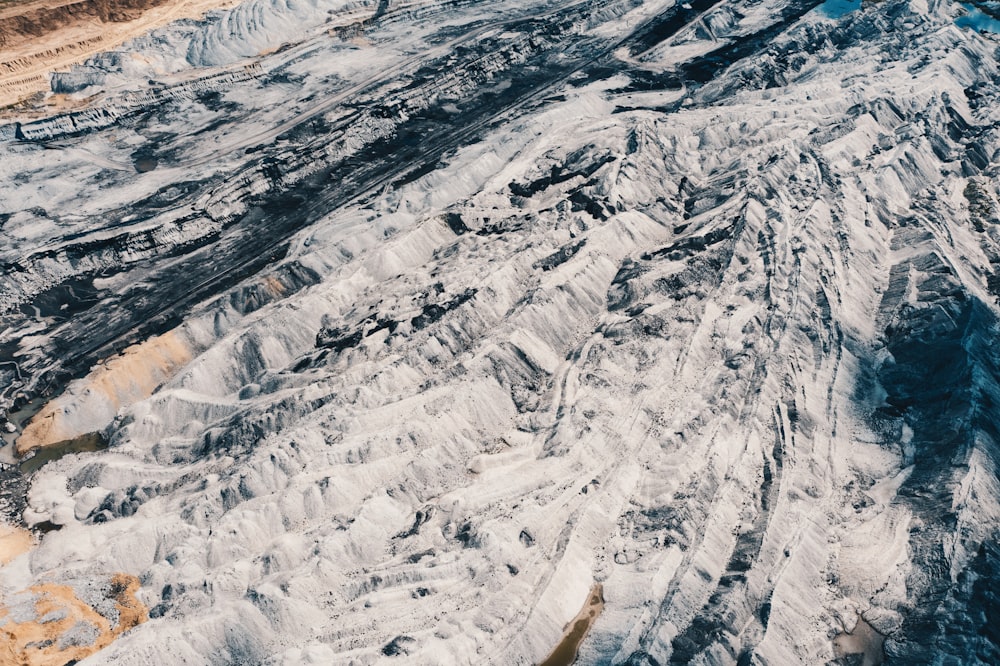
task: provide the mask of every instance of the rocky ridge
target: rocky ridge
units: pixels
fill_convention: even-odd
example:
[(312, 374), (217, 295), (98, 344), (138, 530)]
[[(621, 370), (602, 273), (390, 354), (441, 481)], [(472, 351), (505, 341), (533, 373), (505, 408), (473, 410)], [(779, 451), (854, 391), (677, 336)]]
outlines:
[[(848, 663), (862, 654), (887, 663), (993, 663), (998, 657), (995, 546), (1000, 515), (995, 417), (1000, 369), (992, 345), (998, 311), (997, 39), (955, 26), (956, 5), (915, 1), (879, 3), (835, 17), (813, 3), (552, 4), (548, 14), (518, 6), (432, 5), (412, 8), (363, 28), (374, 49), (326, 34), (260, 60), (261, 70), (220, 90), (178, 95), (156, 112), (137, 103), (105, 125), (67, 131), (64, 117), (22, 126), (4, 167), (23, 182), (3, 225), (19, 235), (6, 248), (4, 344), (26, 374), (20, 391), (60, 389), (49, 410), (70, 435), (100, 430), (110, 448), (52, 461), (31, 477), (24, 521), (61, 526), (19, 561), (24, 576), (96, 577), (110, 571), (135, 572), (152, 619), (92, 657), (99, 663), (392, 663), (539, 663), (600, 584), (605, 605), (580, 648), (579, 663)], [(133, 363), (164, 334), (184, 351), (164, 375), (103, 411), (116, 371), (106, 352), (137, 343), (117, 364)], [(74, 180), (87, 204), (75, 217), (45, 182), (57, 168)], [(136, 155), (156, 155), (155, 169), (125, 171)], [(223, 279), (196, 272), (211, 259)], [(320, 66), (337, 53), (336, 73)]]

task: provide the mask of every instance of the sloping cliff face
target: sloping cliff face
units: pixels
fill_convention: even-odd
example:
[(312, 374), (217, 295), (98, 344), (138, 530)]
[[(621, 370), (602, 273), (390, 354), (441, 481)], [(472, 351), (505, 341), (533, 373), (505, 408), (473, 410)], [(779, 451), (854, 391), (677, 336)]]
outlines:
[[(182, 18), (201, 19), (205, 14), (233, 4), (233, 0), (11, 0), (0, 5), (0, 114), (7, 118), (23, 115), (40, 116), (51, 115), (55, 110), (82, 106), (78, 100), (70, 101), (62, 97), (64, 93), (77, 92), (89, 86), (96, 92), (105, 80), (82, 73), (68, 75), (67, 69), (90, 58), (123, 62), (134, 77), (137, 66), (147, 65), (151, 71), (161, 72), (173, 69), (166, 63), (145, 61), (140, 53), (118, 50), (121, 44), (137, 37), (144, 39), (150, 31)], [(300, 34), (323, 23), (328, 17), (319, 10), (342, 9), (342, 3), (333, 2), (321, 8), (309, 2), (291, 9), (285, 2), (280, 4), (285, 13), (296, 17)], [(250, 29), (241, 41), (243, 57), (254, 55), (265, 48), (279, 44), (288, 37), (271, 22), (270, 40), (261, 36), (259, 26)], [(262, 7), (275, 13), (272, 3), (257, 1), (248, 2), (244, 11), (260, 13)], [(240, 22), (254, 25), (254, 20)]]
[[(90, 663), (537, 663), (546, 658), (599, 583), (604, 605), (578, 652), (587, 664), (995, 663), (1000, 658), (998, 453), (1000, 228), (997, 214), (998, 78), (996, 37), (955, 27), (956, 5), (885, 2), (833, 17), (827, 5), (724, 2), (680, 5), (613, 1), (581, 4), (455, 3), (389, 6), (361, 20), (295, 43), (246, 67), (180, 72), (156, 86), (115, 91), (83, 111), (10, 127), (4, 144), (3, 335), (8, 404), (48, 400), (19, 433), (22, 449), (51, 446), (99, 431), (110, 447), (51, 461), (29, 478), (24, 522), (59, 527), (0, 573), (3, 588), (135, 574), (151, 618), (90, 658)], [(243, 31), (226, 38), (212, 22), (134, 49), (154, 61), (212, 39), (239, 54)], [(118, 64), (96, 61), (86, 71), (124, 77)]]
[(94, 21), (107, 22), (120, 22), (136, 19), (144, 10), (156, 6), (159, 2), (144, 2), (140, 0), (121, 0), (117, 2), (106, 0), (84, 0), (62, 4), (30, 6), (16, 13), (8, 13), (0, 18), (0, 46), (6, 49), (15, 47), (44, 36), (51, 32), (69, 27), (79, 22)]

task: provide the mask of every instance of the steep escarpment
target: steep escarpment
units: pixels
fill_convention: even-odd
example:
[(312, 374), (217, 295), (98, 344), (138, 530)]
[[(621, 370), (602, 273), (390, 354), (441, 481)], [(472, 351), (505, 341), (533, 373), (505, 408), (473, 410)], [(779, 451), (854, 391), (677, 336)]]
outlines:
[[(75, 2), (58, 0), (34, 0), (29, 2), (12, 2), (0, 7), (0, 104), (8, 116), (13, 114), (40, 115), (39, 109), (23, 101), (32, 97), (45, 111), (53, 108), (81, 106), (80, 100), (69, 100), (57, 94), (67, 92), (66, 76), (54, 73), (113, 49), (146, 32), (180, 18), (197, 18), (206, 12), (232, 3), (209, 0), (79, 0)], [(49, 92), (54, 92), (58, 95), (45, 100)]]
[(161, 3), (156, 0), (82, 0), (78, 2), (70, 2), (63, 4), (39, 5), (35, 3), (18, 7), (15, 14), (9, 9), (0, 16), (0, 47), (7, 49), (14, 49), (23, 44), (78, 23), (97, 21), (104, 23), (129, 21), (139, 17), (144, 11)]

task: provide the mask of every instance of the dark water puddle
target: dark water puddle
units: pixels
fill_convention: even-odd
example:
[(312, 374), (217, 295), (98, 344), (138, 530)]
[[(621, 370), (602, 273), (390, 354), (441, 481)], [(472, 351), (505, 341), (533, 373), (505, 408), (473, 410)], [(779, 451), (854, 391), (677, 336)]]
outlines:
[(539, 666), (571, 666), (576, 660), (579, 648), (592, 626), (603, 610), (604, 604), (602, 584), (596, 583), (592, 589), (584, 606), (576, 617), (570, 624), (562, 639), (550, 655)]
[(158, 161), (155, 157), (149, 156), (145, 156), (135, 159), (133, 163), (135, 168), (138, 173), (145, 173), (154, 170), (158, 165)]
[(108, 445), (100, 433), (87, 433), (79, 437), (54, 444), (37, 450), (36, 454), (29, 458), (23, 460), (18, 466), (22, 474), (29, 474), (36, 471), (48, 462), (59, 459), (65, 455), (72, 453), (93, 452), (107, 449)]
[(884, 663), (885, 659), (884, 645), (886, 637), (873, 628), (866, 620), (859, 616), (854, 629), (850, 632), (845, 631), (838, 634), (833, 640), (834, 653), (838, 660), (844, 660), (860, 666), (877, 666)]
[(54, 531), (58, 531), (62, 526), (54, 523), (51, 521), (47, 520), (36, 524), (31, 527), (32, 530), (41, 535), (44, 535)]
[(839, 18), (852, 12), (860, 10), (862, 5), (861, 0), (826, 0), (816, 9), (821, 13), (829, 18)]
[(13, 456), (14, 444), (25, 424), (36, 414), (40, 411), (50, 398), (42, 396), (38, 396), (17, 406), (5, 415), (5, 420), (14, 426), (13, 431), (8, 431), (6, 427), (0, 429), (2, 433), (3, 447), (5, 453), (0, 459), (4, 462), (10, 463), (14, 459), (8, 460), (6, 453), (9, 449), (9, 456)]
[[(100, 291), (94, 287), (94, 275), (83, 275), (68, 279), (37, 294), (30, 303), (22, 304), (19, 310), (24, 314), (30, 317), (47, 318), (56, 318), (60, 321), (64, 321), (72, 316), (88, 309), (100, 301)], [(66, 260), (71, 261), (75, 258), (70, 256)], [(53, 258), (58, 255), (48, 254)]]

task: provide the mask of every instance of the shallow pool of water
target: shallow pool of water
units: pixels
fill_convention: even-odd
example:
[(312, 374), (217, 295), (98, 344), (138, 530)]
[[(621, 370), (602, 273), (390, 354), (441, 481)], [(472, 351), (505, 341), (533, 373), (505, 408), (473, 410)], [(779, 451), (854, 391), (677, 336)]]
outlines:
[(106, 449), (108, 445), (100, 434), (95, 432), (86, 434), (74, 439), (41, 448), (35, 455), (22, 461), (19, 466), (21, 473), (28, 474), (39, 469), (46, 463), (71, 453), (94, 452)]
[(966, 14), (957, 18), (955, 22), (957, 26), (964, 28), (970, 28), (974, 30), (1000, 34), (1000, 21), (985, 13), (973, 5), (962, 3), (962, 7), (966, 10)]
[(845, 631), (838, 634), (833, 640), (834, 653), (837, 658), (861, 666), (879, 666), (885, 662), (885, 653), (884, 649), (885, 637), (859, 615), (855, 628), (849, 633)]
[(839, 18), (853, 11), (861, 10), (861, 0), (827, 0), (818, 6), (817, 10), (829, 18)]

